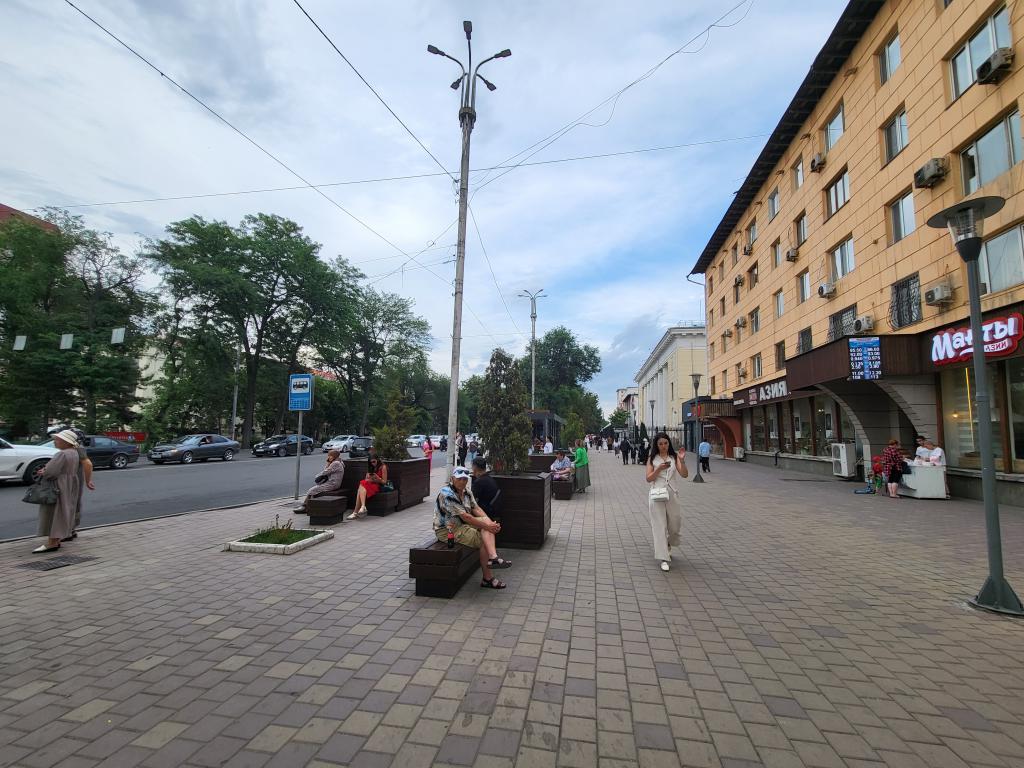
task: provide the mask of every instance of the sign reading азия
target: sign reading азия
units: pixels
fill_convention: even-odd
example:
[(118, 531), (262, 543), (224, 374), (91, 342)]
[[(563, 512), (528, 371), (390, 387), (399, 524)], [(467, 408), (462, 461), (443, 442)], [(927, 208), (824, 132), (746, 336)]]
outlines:
[[(1024, 317), (1019, 313), (1013, 313), (1005, 317), (998, 317), (983, 323), (982, 332), (985, 357), (999, 357), (1009, 355), (1016, 351), (1020, 341), (1024, 336)], [(931, 360), (937, 365), (951, 364), (968, 360), (973, 357), (973, 341), (972, 330), (968, 327), (946, 329), (934, 335), (932, 339)]]

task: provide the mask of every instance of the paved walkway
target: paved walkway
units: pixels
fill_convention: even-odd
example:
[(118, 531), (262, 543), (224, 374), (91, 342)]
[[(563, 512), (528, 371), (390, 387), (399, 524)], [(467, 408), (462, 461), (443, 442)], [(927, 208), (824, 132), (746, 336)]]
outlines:
[[(706, 485), (685, 485), (684, 548), (666, 575), (652, 558), (642, 470), (601, 452), (592, 458), (593, 487), (586, 496), (554, 503), (551, 536), (544, 550), (508, 552), (515, 560), (506, 592), (479, 590), (473, 580), (451, 601), (414, 597), (407, 574), (407, 549), (429, 533), (430, 506), (338, 526), (335, 540), (290, 557), (221, 553), (221, 544), (289, 511), (266, 505), (90, 530), (60, 552), (97, 558), (46, 573), (18, 567), (32, 559), (26, 542), (0, 545), (0, 765), (39, 766), (512, 766), (899, 766), (1024, 766), (1024, 623), (973, 611), (964, 604), (985, 576), (983, 511), (978, 503), (901, 500), (854, 496), (851, 485), (716, 460)], [(1018, 590), (1024, 592), (1024, 514), (1004, 511), (1007, 573)]]

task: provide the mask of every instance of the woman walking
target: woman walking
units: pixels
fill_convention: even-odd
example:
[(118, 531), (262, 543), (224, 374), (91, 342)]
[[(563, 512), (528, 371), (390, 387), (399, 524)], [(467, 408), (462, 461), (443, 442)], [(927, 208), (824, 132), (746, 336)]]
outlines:
[(353, 512), (347, 517), (348, 521), (366, 517), (367, 513), (366, 502), (379, 492), (388, 481), (388, 472), (386, 463), (378, 457), (375, 448), (369, 448), (368, 471), (366, 476), (360, 483)]
[(305, 513), (307, 503), (312, 498), (330, 493), (341, 488), (344, 474), (344, 464), (340, 459), (340, 451), (332, 448), (326, 455), (325, 467), (317, 477), (318, 482), (308, 490), (300, 505), (295, 508), (295, 513)]
[(901, 451), (899, 441), (893, 437), (888, 443), (881, 456), (882, 469), (886, 478), (888, 497), (893, 498), (899, 498), (898, 492), (903, 473), (903, 467), (905, 460)]
[(54, 446), (59, 452), (43, 467), (40, 481), (56, 488), (58, 495), (54, 504), (40, 504), (37, 535), (47, 537), (47, 542), (32, 551), (34, 553), (44, 553), (59, 550), (61, 541), (70, 538), (74, 530), (76, 508), (78, 504), (79, 484), (78, 476), (80, 461), (77, 449), (79, 440), (73, 431), (66, 429), (53, 436)]
[(661, 561), (661, 570), (669, 572), (670, 551), (671, 547), (678, 547), (681, 527), (681, 509), (677, 491), (671, 482), (677, 474), (681, 479), (688, 477), (688, 470), (684, 462), (685, 450), (681, 447), (678, 455), (672, 446), (670, 438), (665, 432), (659, 432), (654, 438), (650, 457), (647, 463), (646, 479), (650, 483), (649, 496), (649, 510), (655, 554), (655, 558)]
[(586, 449), (583, 446), (582, 440), (578, 439), (575, 442), (576, 449), (573, 464), (575, 469), (574, 476), (574, 491), (578, 493), (585, 493), (590, 484), (589, 461)]

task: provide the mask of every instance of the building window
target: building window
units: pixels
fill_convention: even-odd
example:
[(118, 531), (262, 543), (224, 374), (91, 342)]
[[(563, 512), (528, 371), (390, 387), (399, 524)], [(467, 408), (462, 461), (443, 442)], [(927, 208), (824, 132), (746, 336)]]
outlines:
[(890, 161), (900, 153), (907, 145), (909, 141), (908, 123), (905, 109), (903, 109), (888, 123), (883, 127), (885, 146), (886, 162)]
[(849, 199), (849, 176), (848, 171), (844, 169), (840, 176), (835, 179), (826, 189), (826, 211), (827, 217), (834, 215), (837, 211), (847, 203)]
[(732, 264), (734, 267), (739, 261), (738, 251), (738, 247), (735, 243), (731, 248)]
[(853, 237), (849, 237), (830, 252), (833, 281), (837, 280), (852, 272), (855, 267)]
[(797, 190), (803, 186), (804, 180), (804, 167), (802, 157), (797, 160), (797, 161), (792, 167), (792, 174), (794, 189)]
[(807, 240), (808, 234), (808, 227), (807, 216), (804, 211), (794, 222), (795, 234), (795, 239), (797, 246), (802, 245)]
[(843, 337), (853, 334), (854, 330), (854, 323), (856, 319), (856, 305), (852, 305), (829, 316), (829, 326), (827, 340), (830, 342)]
[(715, 356), (715, 342), (711, 342), (709, 346), (709, 360), (713, 360)]
[(716, 394), (716, 377), (711, 375), (710, 384), (710, 394), (712, 395)]
[(908, 191), (907, 193), (889, 205), (889, 213), (891, 229), (891, 243), (897, 243), (916, 229), (914, 205), (912, 192)]
[(738, 386), (747, 376), (747, 372), (741, 363), (735, 363), (735, 373)]
[(738, 282), (734, 282), (733, 287), (733, 298), (734, 304), (738, 304), (740, 302), (741, 294), (741, 286)]
[(714, 309), (713, 307), (709, 309), (709, 326), (710, 326), (714, 325)]
[(740, 344), (742, 338), (742, 334), (741, 327), (738, 320), (735, 324), (735, 344), (738, 345)]
[(757, 227), (756, 218), (752, 220), (746, 231), (747, 241), (747, 246), (752, 246), (757, 238)]
[(1020, 225), (989, 239), (983, 246), (980, 261), (981, 279), (983, 283), (983, 293), (995, 292), (1024, 283), (1024, 232)]
[(714, 276), (709, 274), (708, 279), (708, 293), (709, 295), (714, 292)]
[(719, 299), (719, 314), (722, 319), (724, 319), (726, 314), (726, 299), (724, 296)]
[(985, 184), (1004, 173), (1021, 160), (1021, 128), (1019, 111), (1015, 110), (961, 152), (961, 163), (965, 194), (972, 194)]
[(976, 80), (976, 69), (999, 47), (1013, 47), (1009, 26), (1009, 14), (1005, 5), (985, 21), (982, 27), (969, 39), (968, 43), (954, 54), (951, 60), (952, 86), (954, 99), (963, 94)]
[(775, 317), (778, 318), (782, 316), (784, 311), (784, 301), (783, 292), (780, 290), (774, 294), (774, 299)]
[(775, 344), (775, 366), (777, 371), (785, 370), (786, 355), (785, 348), (785, 342), (783, 341)]
[(781, 241), (777, 240), (771, 245), (771, 255), (773, 268), (778, 268), (781, 264), (782, 260)]
[(892, 284), (889, 317), (889, 324), (894, 330), (922, 321), (920, 281), (918, 274), (914, 274)]
[(724, 331), (720, 338), (721, 346), (721, 350), (724, 355), (727, 350), (727, 336)]
[(762, 358), (760, 352), (751, 358), (751, 374), (754, 379), (762, 378)]
[[(944, 425), (944, 447), (949, 465), (963, 468), (980, 469), (980, 450), (981, 446), (976, 403), (977, 392), (973, 365), (964, 368), (943, 370), (940, 375), (941, 397)], [(1001, 380), (998, 362), (987, 363), (990, 402), (994, 438), (990, 444), (999, 469), (1003, 467), (1003, 440), (999, 438), (1004, 421), (1001, 406)], [(1019, 366), (1019, 358), (1007, 361), (1011, 370)], [(1020, 395), (1011, 395), (1011, 403)], [(1012, 379), (1020, 380), (1019, 371)]]
[(769, 220), (773, 220), (779, 211), (779, 191), (777, 187), (770, 193), (768, 200), (768, 210)]
[(721, 372), (721, 378), (723, 391), (728, 390), (728, 374), (726, 369)]
[(756, 261), (747, 272), (748, 290), (753, 290), (758, 282), (758, 265)]
[(725, 262), (723, 256), (723, 260), (719, 264), (718, 271), (719, 269), (719, 282), (724, 284)]
[(798, 334), (797, 354), (801, 354), (810, 351), (812, 348), (812, 331), (810, 327), (802, 329)]
[(760, 331), (760, 322), (759, 307), (755, 307), (749, 314), (749, 324), (751, 335)]
[(805, 270), (797, 276), (797, 293), (798, 303), (803, 303), (811, 296), (811, 284), (809, 271)]
[(842, 103), (837, 110), (828, 121), (824, 129), (824, 142), (826, 151), (829, 151), (836, 143), (843, 134), (845, 129), (844, 114), (844, 109)]
[(880, 81), (883, 85), (890, 79), (892, 75), (901, 63), (901, 53), (900, 42), (898, 34), (894, 34), (892, 38), (885, 44), (879, 54), (879, 64)]

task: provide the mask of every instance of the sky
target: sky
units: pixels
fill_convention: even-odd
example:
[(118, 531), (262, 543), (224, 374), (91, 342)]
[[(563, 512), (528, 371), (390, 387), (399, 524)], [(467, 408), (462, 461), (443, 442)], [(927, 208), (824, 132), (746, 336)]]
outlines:
[[(472, 144), (461, 377), (483, 372), (494, 346), (522, 355), (528, 347), (531, 304), (518, 293), (545, 289), (538, 303), (537, 334), (562, 324), (601, 352), (603, 371), (589, 383), (607, 414), (666, 329), (677, 322), (703, 322), (702, 288), (685, 279), (846, 4), (840, 0), (748, 0), (729, 13), (740, 0), (649, 0), (639, 5), (612, 0), (523, 0), (513, 3), (442, 0), (379, 0), (373, 4), (334, 0), (299, 0), (307, 12), (445, 169), (447, 177), (290, 0), (73, 0), (79, 7), (279, 160), (280, 164), (208, 112), (82, 16), (67, 0), (6, 0), (0, 30), (0, 140), (6, 158), (0, 170), (0, 202), (25, 210), (50, 205), (66, 207), (130, 252), (162, 234), (167, 224), (195, 214), (236, 224), (248, 213), (275, 213), (295, 220), (322, 248), (323, 259), (342, 254), (365, 273), (373, 287), (409, 297), (432, 328), (431, 366), (446, 375), (450, 368), (458, 171), (461, 147), (455, 63), (426, 52), (428, 42), (465, 61), (464, 19), (472, 19), (474, 62), (508, 47), (513, 56), (486, 63), (481, 71), (498, 89), (480, 88)], [(610, 100), (672, 53), (683, 49), (646, 77)], [(284, 166), (313, 184), (337, 184), (315, 192)], [(222, 194), (283, 187), (300, 189), (250, 194)], [(616, 157), (546, 162), (620, 152)], [(187, 200), (132, 201), (199, 195)], [(509, 171), (484, 169), (527, 162)]]

